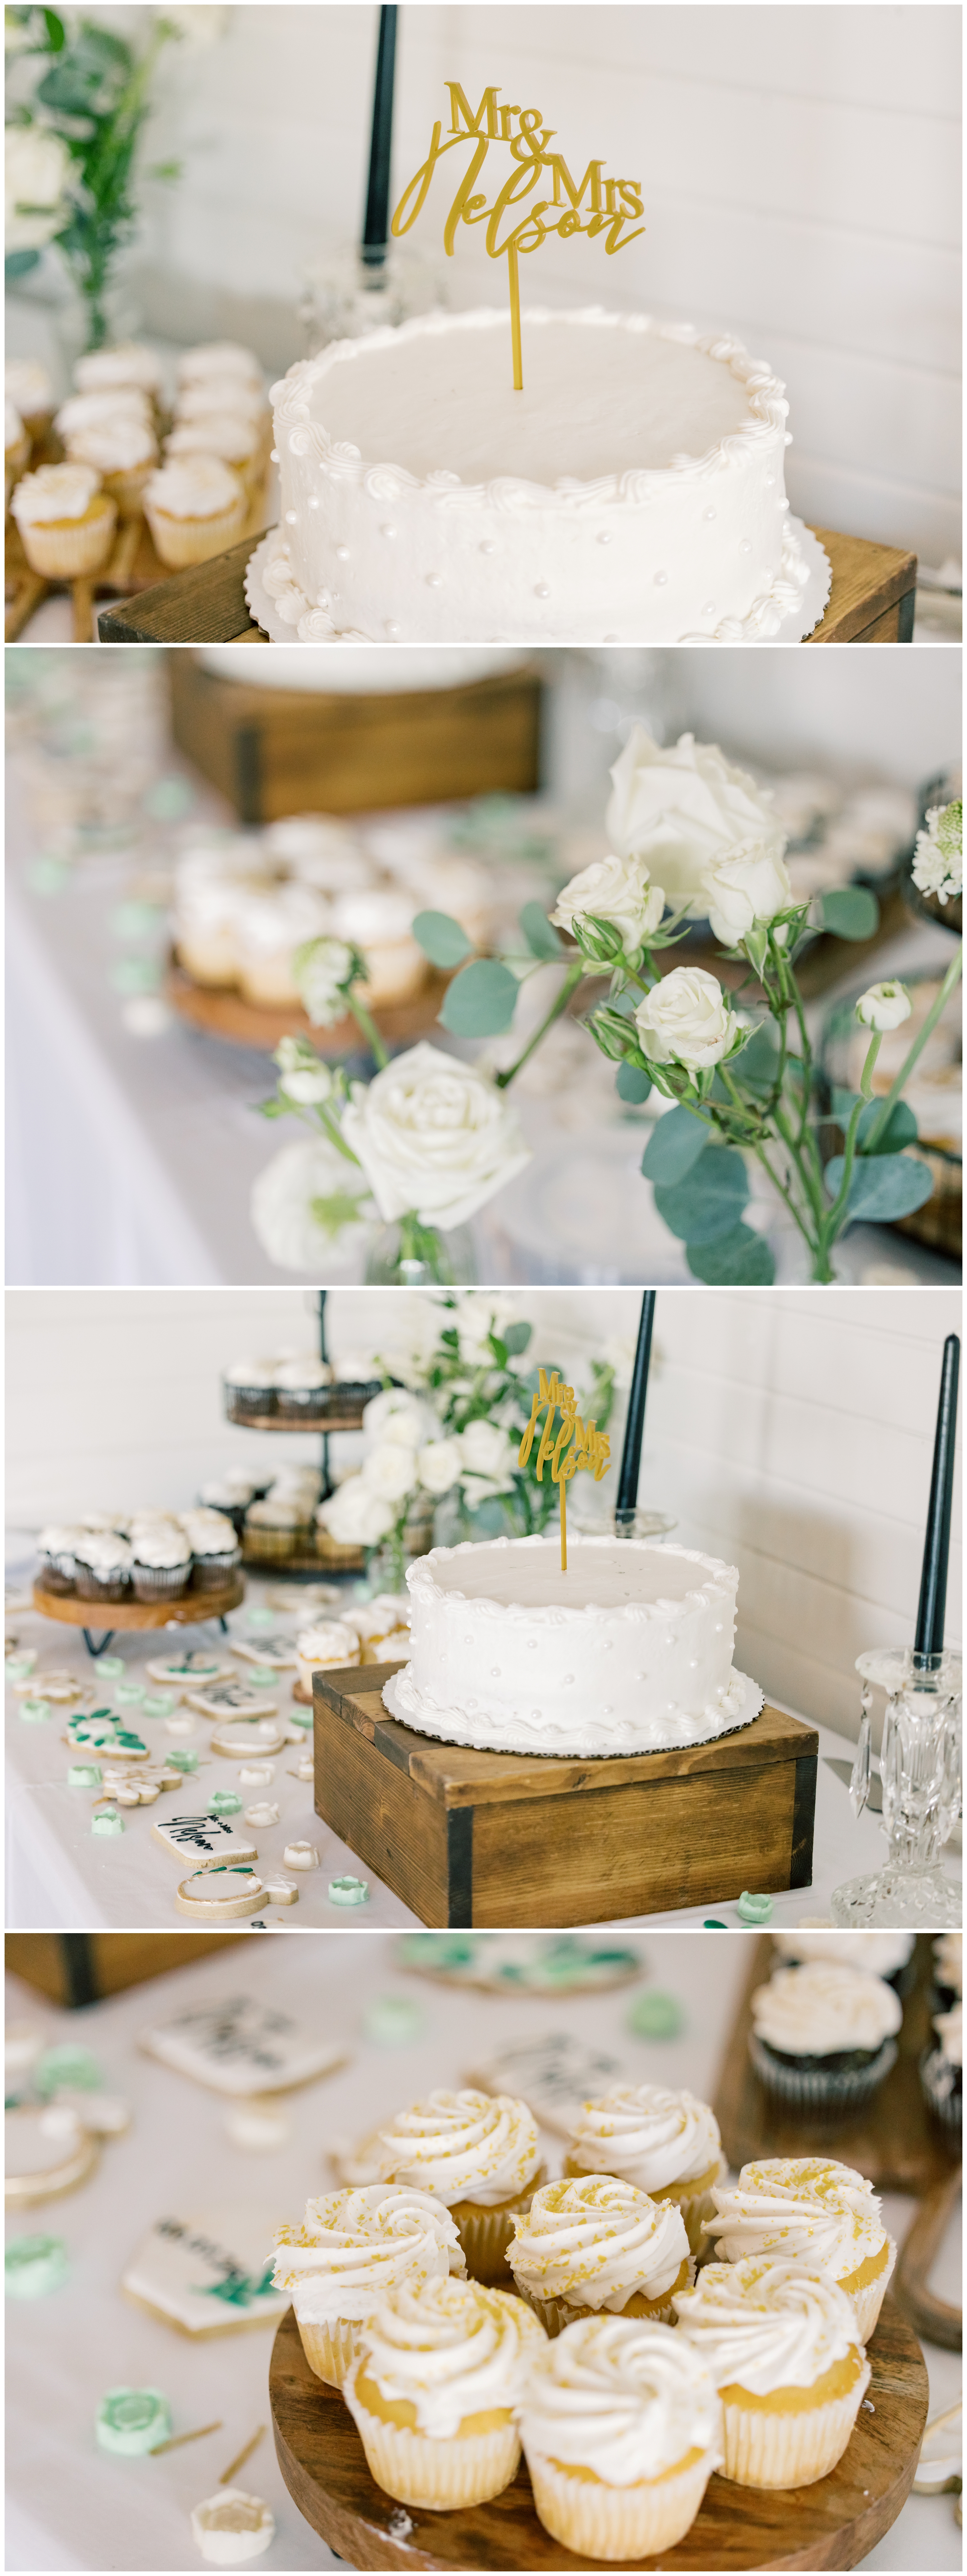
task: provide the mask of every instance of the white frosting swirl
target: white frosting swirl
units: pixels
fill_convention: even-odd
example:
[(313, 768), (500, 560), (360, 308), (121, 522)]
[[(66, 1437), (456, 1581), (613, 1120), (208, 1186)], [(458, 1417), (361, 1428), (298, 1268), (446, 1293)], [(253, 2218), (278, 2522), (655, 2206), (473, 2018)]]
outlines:
[(588, 2170), (616, 2174), (650, 2193), (668, 2184), (695, 2180), (719, 2168), (721, 2141), (713, 2111), (686, 2090), (675, 2092), (657, 2086), (617, 2084), (599, 2099), (584, 2102), (569, 2143), (574, 2160)]
[(955, 2067), (962, 2067), (962, 2003), (958, 2002), (950, 2011), (934, 2017), (933, 2026), (939, 2037), (944, 2057)]
[(656, 2300), (669, 2290), (690, 2253), (682, 2215), (672, 2203), (654, 2201), (632, 2184), (605, 2174), (556, 2181), (536, 2191), (526, 2217), (518, 2218), (506, 2258), (520, 2287), (538, 2298), (569, 2300), (592, 2309), (620, 2311), (635, 2292)]
[(341, 2319), (357, 2322), (369, 2315), (404, 2278), (414, 2287), (464, 2271), (465, 2261), (457, 2229), (445, 2206), (431, 2194), (379, 2183), (308, 2200), (302, 2226), (284, 2226), (275, 2232), (274, 2284), (291, 2292), (298, 2322), (320, 2324)]
[(40, 362), (31, 359), (7, 360), (4, 371), (5, 390), (21, 416), (30, 417), (53, 410), (54, 398), (52, 383), (47, 370)]
[(210, 411), (191, 419), (184, 419), (175, 425), (165, 442), (166, 457), (202, 452), (219, 457), (230, 463), (243, 464), (252, 457), (257, 443), (257, 431), (253, 423), (238, 413), (220, 413)]
[(229, 509), (243, 497), (239, 479), (219, 457), (200, 453), (166, 462), (152, 477), (146, 488), (146, 500), (150, 506), (175, 519), (202, 519), (216, 516)]
[(106, 422), (114, 423), (122, 417), (139, 422), (150, 428), (152, 419), (151, 407), (146, 396), (136, 386), (71, 395), (55, 415), (55, 426), (64, 440), (75, 430)]
[(895, 1991), (880, 1978), (827, 1960), (814, 1960), (801, 1966), (779, 1969), (767, 1985), (755, 1990), (751, 2003), (754, 2031), (760, 2040), (792, 2057), (823, 2056), (857, 2049), (875, 2051), (900, 2028), (903, 2010)]
[(344, 1665), (359, 1661), (359, 1639), (354, 1629), (339, 1620), (318, 1622), (298, 1635), (296, 1641), (296, 1651), (301, 1663), (316, 1669), (325, 1664)]
[(522, 2100), (468, 2089), (458, 2091), (438, 2090), (397, 2114), (378, 2134), (380, 2163), (386, 2179), (430, 2189), (451, 2206), (467, 2200), (489, 2208), (515, 2197), (527, 2187), (540, 2167), (537, 2123)]
[(889, 1978), (910, 1959), (916, 1935), (897, 1932), (855, 1932), (839, 1933), (829, 1930), (804, 1930), (789, 1932), (776, 1932), (773, 1936), (775, 1947), (781, 1959), (790, 1963), (811, 1962), (818, 1959), (849, 1965), (881, 1978)]
[(674, 2296), (681, 2331), (700, 2354), (719, 2390), (735, 2385), (762, 2397), (784, 2386), (811, 2387), (856, 2345), (856, 2320), (851, 2301), (835, 2282), (818, 2270), (806, 2270), (789, 2261), (768, 2262), (748, 2256), (736, 2263), (716, 2262), (704, 2266), (694, 2287)]
[(85, 1534), (80, 1525), (61, 1525), (51, 1524), (40, 1530), (37, 1543), (38, 1549), (46, 1555), (73, 1554), (77, 1542), (83, 1540)]
[(736, 2185), (712, 2185), (718, 2215), (704, 2225), (731, 2263), (745, 2256), (765, 2256), (823, 2267), (837, 2280), (850, 2276), (890, 2242), (879, 2218), (880, 2203), (868, 2181), (853, 2168), (822, 2158), (760, 2160), (743, 2166)]
[(23, 478), (16, 487), (11, 503), (11, 511), (18, 521), (28, 525), (82, 519), (100, 487), (100, 475), (90, 465), (80, 462), (66, 462), (60, 464), (43, 466)]
[(621, 2488), (656, 2479), (679, 2466), (692, 2451), (711, 2452), (710, 2469), (721, 2464), (721, 2404), (713, 2381), (692, 2343), (666, 2326), (646, 2320), (597, 2317), (578, 2321), (531, 2356), (519, 2416), (524, 2452), (569, 2466), (585, 2466), (609, 2486)]
[(88, 1532), (77, 1535), (74, 1544), (74, 1552), (76, 1560), (102, 1575), (116, 1571), (125, 1571), (131, 1566), (132, 1548), (127, 1540), (110, 1531)]
[(356, 2382), (362, 2376), (373, 2380), (386, 2400), (410, 2402), (415, 2409), (419, 2430), (435, 2439), (451, 2439), (465, 2419), (485, 2412), (515, 2409), (524, 2385), (528, 2355), (545, 2342), (544, 2331), (531, 2311), (510, 2293), (459, 2280), (430, 2279), (420, 2290), (404, 2280), (389, 2296), (364, 2329), (364, 2357), (351, 2373), (343, 2394), (354, 2415)]
[(258, 431), (269, 408), (264, 390), (246, 377), (227, 372), (221, 375), (211, 374), (187, 384), (180, 390), (175, 409), (176, 422), (192, 421), (214, 414), (230, 414), (244, 419)]
[(151, 1528), (141, 1528), (136, 1532), (133, 1553), (136, 1562), (152, 1569), (169, 1570), (189, 1565), (191, 1556), (191, 1548), (184, 1532), (176, 1527), (159, 1525)]
[(14, 402), (9, 396), (5, 396), (5, 451), (20, 447), (26, 436), (22, 417)]
[(146, 419), (132, 412), (123, 411), (115, 416), (77, 426), (65, 432), (65, 444), (71, 461), (80, 461), (95, 467), (101, 474), (134, 470), (140, 465), (156, 462), (158, 450), (153, 431)]
[(79, 391), (84, 392), (109, 387), (136, 387), (155, 395), (162, 389), (163, 377), (159, 361), (147, 346), (131, 342), (97, 350), (79, 358), (74, 370), (74, 380)]
[(939, 1983), (949, 1988), (957, 1995), (962, 1995), (962, 1934), (949, 1933), (938, 1937), (934, 1942), (935, 1973)]
[(189, 1541), (194, 1555), (202, 1557), (236, 1551), (237, 1542), (234, 1524), (223, 1512), (204, 1508), (187, 1512), (180, 1516), (180, 1525)]
[(201, 344), (187, 351), (179, 360), (176, 373), (179, 386), (221, 375), (239, 378), (265, 390), (261, 367), (253, 352), (241, 345), (224, 341), (208, 344)]

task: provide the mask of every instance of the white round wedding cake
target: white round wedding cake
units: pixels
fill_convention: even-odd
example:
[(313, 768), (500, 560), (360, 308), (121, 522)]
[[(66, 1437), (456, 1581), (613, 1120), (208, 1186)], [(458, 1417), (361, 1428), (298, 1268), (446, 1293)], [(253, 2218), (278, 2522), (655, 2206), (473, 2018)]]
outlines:
[(636, 313), (533, 310), (523, 315), (524, 385), (513, 390), (507, 310), (434, 313), (336, 345), (294, 366), (272, 392), (281, 492), (281, 526), (259, 551), (260, 577), (280, 619), (304, 641), (661, 643), (768, 638), (801, 603), (808, 571), (783, 488), (787, 406), (782, 383), (729, 335), (704, 335)]
[(411, 1609), (411, 1660), (384, 1685), (383, 1700), (390, 1714), (418, 1732), (479, 1749), (585, 1757), (652, 1751), (705, 1742), (750, 1723), (762, 1706), (763, 1692), (733, 1667), (737, 1569), (692, 1550), (613, 1537), (568, 1534), (568, 1570), (562, 1573), (558, 1534), (434, 1549), (407, 1569)]

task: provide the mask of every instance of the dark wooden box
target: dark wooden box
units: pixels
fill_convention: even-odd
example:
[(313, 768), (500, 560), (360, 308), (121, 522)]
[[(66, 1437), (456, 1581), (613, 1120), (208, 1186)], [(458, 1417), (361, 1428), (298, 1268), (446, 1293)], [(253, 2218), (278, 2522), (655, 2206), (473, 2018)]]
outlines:
[[(85, 2007), (119, 1991), (182, 1967), (238, 1937), (233, 1933), (136, 1933), (6, 1934), (5, 1966), (58, 2005), (68, 2009)], [(247, 1931), (248, 1939), (262, 1937)]]
[(818, 1739), (815, 1730), (767, 1706), (750, 1726), (710, 1744), (660, 1753), (580, 1761), (478, 1752), (444, 1745), (389, 1718), (382, 1703), (382, 1685), (396, 1666), (384, 1665), (314, 1675), (315, 1803), (320, 1817), (429, 1927), (559, 1928), (735, 1899), (743, 1890), (768, 1891), (811, 1884)]
[(179, 746), (236, 809), (244, 823), (259, 824), (306, 810), (339, 813), (450, 801), (484, 794), (533, 792), (538, 784), (540, 681), (527, 669), (507, 671), (453, 688), (357, 695), (265, 689), (208, 672), (194, 654), (176, 651), (169, 656), (174, 734)]

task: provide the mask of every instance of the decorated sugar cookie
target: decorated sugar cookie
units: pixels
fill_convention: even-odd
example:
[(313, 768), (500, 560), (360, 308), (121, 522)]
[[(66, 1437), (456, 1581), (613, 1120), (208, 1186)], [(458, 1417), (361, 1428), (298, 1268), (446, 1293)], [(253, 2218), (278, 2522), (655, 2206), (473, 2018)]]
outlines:
[(179, 1884), (176, 1894), (176, 1910), (199, 1925), (218, 1926), (224, 1922), (253, 1916), (265, 1901), (265, 1890), (252, 1865), (238, 1864), (230, 1866), (223, 1862), (212, 1867), (198, 1869)]
[(256, 1666), (263, 1665), (283, 1669), (296, 1666), (297, 1660), (296, 1647), (293, 1638), (280, 1634), (260, 1635), (254, 1640), (237, 1640), (233, 1650), (237, 1656)]
[(202, 1649), (176, 1651), (169, 1655), (149, 1662), (147, 1670), (152, 1679), (166, 1687), (201, 1688), (232, 1677), (234, 1666), (221, 1654)]
[(287, 1731), (281, 1720), (268, 1714), (254, 1720), (241, 1720), (235, 1723), (222, 1723), (214, 1729), (211, 1739), (212, 1751), (240, 1761), (259, 1756), (273, 1756), (282, 1750), (287, 1740)]
[[(168, 2065), (219, 2093), (243, 2097), (299, 2086), (330, 2071), (345, 2060), (345, 2051), (320, 2037), (317, 2031), (285, 2012), (243, 1992), (224, 2003), (213, 2001), (185, 2010), (141, 2032), (139, 2046)], [(269, 1881), (264, 1881), (264, 1892), (268, 1897)]]
[(271, 1716), (277, 1712), (277, 1700), (264, 1691), (254, 1689), (247, 1681), (226, 1682), (188, 1694), (188, 1705), (198, 1713), (219, 1722), (237, 1716)]
[(272, 2288), (273, 2261), (265, 2256), (282, 2213), (268, 2207), (227, 2209), (220, 2205), (194, 2216), (165, 2215), (151, 2226), (125, 2268), (120, 2285), (124, 2292), (167, 2322), (194, 2337), (205, 2338), (259, 2324), (276, 2323), (289, 2306), (290, 2292)]
[(194, 1863), (197, 1869), (219, 1865), (253, 1862), (257, 1857), (257, 1847), (250, 1838), (237, 1834), (229, 1823), (218, 1815), (207, 1813), (171, 1816), (152, 1825), (152, 1837), (177, 1859)]

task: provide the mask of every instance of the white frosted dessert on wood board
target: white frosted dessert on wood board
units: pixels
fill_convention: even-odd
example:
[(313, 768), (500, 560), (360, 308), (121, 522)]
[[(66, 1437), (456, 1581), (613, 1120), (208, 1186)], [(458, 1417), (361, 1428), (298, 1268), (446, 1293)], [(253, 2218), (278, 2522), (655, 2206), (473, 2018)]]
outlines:
[(568, 1571), (562, 1572), (557, 1535), (437, 1548), (407, 1569), (411, 1603), (411, 1660), (384, 1685), (383, 1700), (390, 1714), (417, 1731), (480, 1749), (588, 1757), (653, 1751), (708, 1741), (750, 1723), (763, 1704), (762, 1690), (733, 1667), (737, 1570), (698, 1552), (613, 1537), (568, 1536)]
[(263, 574), (266, 590), (303, 641), (661, 642), (754, 640), (773, 634), (800, 602), (807, 573), (783, 488), (787, 406), (782, 383), (728, 334), (706, 334), (630, 312), (533, 310), (523, 316), (525, 361), (523, 390), (512, 387), (507, 312), (479, 308), (459, 313), (435, 313), (334, 346), (293, 366), (272, 392), (281, 492), (279, 542)]

